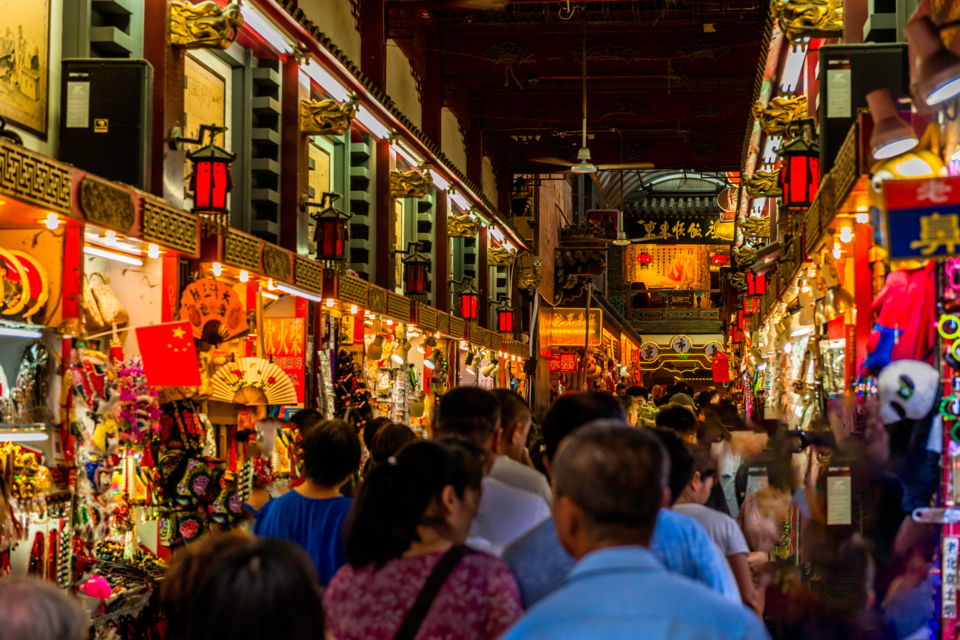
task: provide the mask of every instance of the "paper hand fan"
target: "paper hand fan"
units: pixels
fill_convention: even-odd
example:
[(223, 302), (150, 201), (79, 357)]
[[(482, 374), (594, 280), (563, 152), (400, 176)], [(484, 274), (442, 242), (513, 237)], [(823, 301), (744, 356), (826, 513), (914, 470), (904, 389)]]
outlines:
[(292, 382), (284, 371), (279, 366), (261, 358), (245, 357), (233, 362), (229, 362), (220, 367), (211, 379), (212, 394), (211, 399), (223, 402), (246, 405), (292, 405), (297, 403), (297, 394)]
[(192, 327), (194, 337), (215, 346), (244, 334), (249, 330), (245, 308), (238, 294), (227, 284), (208, 278), (201, 278), (187, 286), (182, 295), (179, 313), (179, 320), (189, 321)]

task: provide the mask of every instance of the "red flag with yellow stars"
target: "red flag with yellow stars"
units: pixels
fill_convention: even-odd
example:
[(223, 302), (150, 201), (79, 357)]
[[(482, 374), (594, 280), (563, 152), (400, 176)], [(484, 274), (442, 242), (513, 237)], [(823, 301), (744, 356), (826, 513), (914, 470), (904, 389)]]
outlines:
[(144, 370), (148, 383), (153, 387), (174, 386), (199, 386), (201, 382), (198, 358), (190, 323), (185, 321), (137, 328), (136, 333)]

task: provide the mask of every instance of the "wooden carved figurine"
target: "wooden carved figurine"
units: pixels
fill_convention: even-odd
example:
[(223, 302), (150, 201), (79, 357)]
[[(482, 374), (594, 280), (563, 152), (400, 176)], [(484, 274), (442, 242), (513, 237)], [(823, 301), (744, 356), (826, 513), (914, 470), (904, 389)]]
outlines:
[(244, 21), (238, 4), (230, 4), (223, 8), (209, 0), (195, 5), (188, 2), (172, 2), (170, 12), (170, 43), (175, 46), (188, 49), (227, 49), (235, 41)]
[(759, 119), (761, 129), (769, 136), (782, 136), (787, 135), (789, 126), (793, 121), (807, 117), (807, 100), (805, 96), (797, 96), (795, 97), (774, 97), (765, 107), (760, 100), (755, 103), (752, 111), (755, 118)]
[(301, 99), (300, 106), (300, 133), (306, 135), (342, 135), (348, 130), (357, 110), (357, 97), (352, 93), (348, 100), (341, 105), (334, 100), (327, 100), (316, 102)]
[(424, 163), (421, 167), (422, 172), (415, 170), (404, 172), (397, 170), (390, 171), (390, 193), (392, 198), (421, 198), (427, 195), (432, 185), (432, 178), (429, 171), (429, 163)]

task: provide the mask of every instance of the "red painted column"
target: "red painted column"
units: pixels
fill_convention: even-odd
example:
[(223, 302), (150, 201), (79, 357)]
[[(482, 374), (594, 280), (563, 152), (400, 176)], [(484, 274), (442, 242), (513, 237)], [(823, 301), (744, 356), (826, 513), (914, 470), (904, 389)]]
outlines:
[(436, 195), (434, 240), (435, 246), (435, 262), (433, 266), (433, 279), (435, 290), (436, 308), (449, 313), (451, 300), (450, 291), (450, 261), (452, 253), (447, 231), (448, 199), (446, 192), (437, 191)]
[(359, 0), (361, 44), (361, 58), (360, 65), (362, 73), (373, 82), (375, 86), (383, 92), (386, 88), (386, 67), (384, 21), (384, 0)]
[(391, 242), (394, 216), (393, 207), (394, 200), (390, 196), (390, 172), (395, 164), (395, 159), (390, 151), (390, 145), (388, 141), (382, 140), (376, 143), (375, 198), (376, 242), (377, 259), (374, 280), (374, 284), (392, 290), (395, 256), (392, 251), (394, 247)]
[(489, 234), (487, 228), (481, 228), (478, 235), (478, 249), (477, 264), (478, 288), (480, 292), (478, 311), (478, 322), (480, 327), (489, 328), (490, 324), (489, 320), (491, 312), (489, 293), (490, 284), (489, 281), (489, 271), (487, 259), (487, 255), (489, 244)]

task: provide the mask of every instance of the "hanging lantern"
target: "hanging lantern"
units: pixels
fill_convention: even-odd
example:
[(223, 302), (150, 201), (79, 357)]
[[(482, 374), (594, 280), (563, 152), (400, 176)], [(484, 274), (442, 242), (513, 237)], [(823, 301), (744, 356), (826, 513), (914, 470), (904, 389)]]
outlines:
[(205, 133), (210, 133), (210, 143), (186, 155), (192, 164), (189, 188), (193, 195), (194, 204), (192, 210), (200, 216), (203, 228), (206, 234), (224, 235), (229, 227), (227, 199), (232, 187), (231, 164), (237, 156), (213, 144), (216, 136), (226, 131), (225, 127), (201, 125), (198, 139), (190, 139), (176, 138), (177, 143), (188, 142), (202, 145)]
[(789, 130), (796, 134), (793, 140), (781, 148), (778, 153), (781, 157), (781, 168), (779, 176), (779, 182), (782, 189), (782, 205), (789, 208), (808, 208), (816, 196), (820, 183), (819, 160), (819, 145), (806, 139), (803, 128), (813, 125), (813, 120), (804, 119), (791, 123)]
[(316, 258), (328, 266), (340, 269), (346, 264), (349, 235), (347, 223), (354, 215), (343, 211), (334, 206), (335, 202), (343, 197), (340, 193), (324, 192), (319, 203), (309, 202), (306, 195), (301, 200), (301, 210), (305, 211), (312, 207), (318, 207), (322, 209), (318, 212), (310, 215), (315, 222), (314, 239), (317, 253)]
[(423, 302), (427, 301), (431, 260), (429, 256), (421, 253), (422, 242), (410, 242), (405, 253), (406, 257), (402, 259), (405, 295), (412, 299)]
[(469, 320), (475, 320), (478, 316), (478, 311), (480, 291), (474, 285), (474, 278), (469, 276), (464, 276), (460, 282), (455, 282), (458, 286), (457, 295), (458, 296), (457, 307), (461, 318)]
[(766, 293), (767, 289), (767, 283), (765, 274), (754, 275), (752, 272), (748, 271), (746, 275), (747, 291), (748, 295), (762, 295)]
[(497, 323), (498, 331), (508, 333), (513, 333), (514, 315), (514, 310), (507, 299), (505, 295), (501, 295), (495, 308), (497, 315)]
[(711, 263), (716, 266), (722, 266), (727, 264), (728, 260), (727, 256), (722, 253), (715, 253), (711, 258)]
[(637, 260), (641, 267), (642, 268), (647, 268), (653, 261), (653, 255), (647, 252), (643, 252), (638, 255)]

